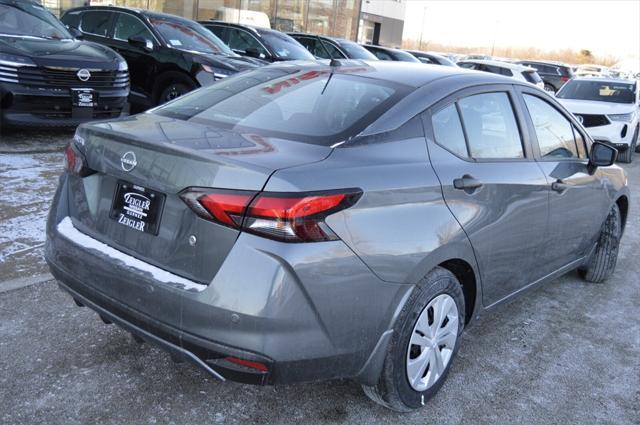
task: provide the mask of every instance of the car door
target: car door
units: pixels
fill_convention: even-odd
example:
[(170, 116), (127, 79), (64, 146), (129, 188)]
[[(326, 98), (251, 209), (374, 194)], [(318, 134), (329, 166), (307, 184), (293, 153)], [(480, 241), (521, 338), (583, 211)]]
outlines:
[(522, 94), (522, 101), (528, 125), (533, 138), (533, 147), (537, 160), (547, 179), (547, 190), (549, 198), (549, 222), (545, 238), (546, 242), (539, 261), (541, 273), (546, 274), (551, 273), (583, 257), (593, 246), (605, 217), (595, 211), (608, 211), (609, 201), (598, 176), (589, 168), (587, 138), (564, 111), (543, 95), (536, 91), (522, 87), (518, 89)]
[(535, 281), (535, 258), (543, 247), (548, 214), (548, 191), (546, 178), (533, 158), (526, 129), (522, 129), (522, 111), (515, 99), (516, 94), (509, 85), (496, 85), (464, 90), (452, 97), (438, 103), (425, 114), (425, 124), (431, 163), (440, 180), (445, 202), (470, 239), (479, 267), (483, 290), (483, 304), (489, 307)]
[(318, 58), (325, 59), (331, 59), (331, 55), (329, 53), (322, 44), (318, 37), (297, 37), (296, 40), (302, 45), (313, 55)]
[(96, 9), (98, 10), (84, 10), (80, 12), (80, 16), (78, 20), (78, 30), (82, 32), (85, 40), (92, 41), (102, 44), (109, 45), (107, 37), (113, 22), (113, 13), (106, 10)]
[(153, 49), (158, 49), (159, 43), (157, 39), (148, 27), (149, 26), (137, 16), (127, 12), (114, 12), (114, 23), (113, 31), (109, 34), (110, 46), (125, 58), (128, 64), (129, 68), (131, 84), (131, 95), (134, 101), (138, 102), (146, 100), (150, 100), (152, 95), (149, 82), (156, 73), (157, 65), (156, 61), (152, 52), (143, 47), (132, 45), (128, 40), (132, 37), (141, 37), (149, 41), (153, 44)]

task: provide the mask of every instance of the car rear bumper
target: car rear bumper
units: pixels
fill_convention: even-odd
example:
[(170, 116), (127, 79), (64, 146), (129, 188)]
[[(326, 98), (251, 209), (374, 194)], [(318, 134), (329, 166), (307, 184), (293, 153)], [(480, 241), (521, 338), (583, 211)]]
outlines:
[[(82, 304), (88, 306), (110, 321), (182, 358), (187, 359), (214, 376), (218, 374), (225, 379), (254, 384), (275, 384), (343, 378), (352, 378), (363, 383), (374, 384), (379, 374), (398, 306), (411, 290), (412, 285), (387, 283), (377, 279), (355, 254), (340, 241), (314, 244), (285, 244), (242, 233), (210, 285), (184, 283), (187, 279), (172, 274), (145, 263), (81, 233), (69, 233), (59, 226), (70, 222), (70, 198), (65, 175), (55, 196), (47, 226), (46, 260), (60, 285)], [(267, 371), (241, 366), (230, 361), (229, 357), (263, 364)], [(76, 222), (77, 232), (81, 232), (82, 223)]]
[(3, 125), (19, 127), (74, 127), (85, 122), (96, 120), (117, 118), (128, 114), (129, 108), (127, 98), (129, 93), (129, 89), (96, 90), (97, 96), (97, 106), (87, 108), (73, 107), (71, 90), (54, 88), (49, 89), (25, 87), (19, 84), (7, 83), (0, 83), (0, 119)]

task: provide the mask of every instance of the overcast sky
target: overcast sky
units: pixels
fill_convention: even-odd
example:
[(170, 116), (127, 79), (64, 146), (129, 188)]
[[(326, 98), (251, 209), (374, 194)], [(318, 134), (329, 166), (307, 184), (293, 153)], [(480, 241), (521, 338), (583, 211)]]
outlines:
[(511, 1), (407, 0), (404, 39), (419, 39), (423, 27), (423, 43), (429, 40), (440, 43), (461, 46), (491, 46), (495, 36), (496, 46), (537, 47), (543, 49), (588, 49), (597, 55), (613, 55), (621, 58), (630, 57), (640, 57), (640, 0), (600, 1), (560, 0), (533, 1), (525, 0)]

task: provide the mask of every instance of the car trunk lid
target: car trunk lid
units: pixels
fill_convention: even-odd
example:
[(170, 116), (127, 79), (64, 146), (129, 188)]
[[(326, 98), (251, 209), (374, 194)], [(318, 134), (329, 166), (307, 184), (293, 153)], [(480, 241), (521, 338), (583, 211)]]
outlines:
[[(79, 229), (100, 241), (139, 259), (178, 275), (197, 282), (206, 284), (212, 280), (237, 238), (239, 231), (199, 218), (178, 195), (187, 187), (200, 187), (243, 190), (260, 192), (273, 172), (277, 170), (322, 160), (332, 151), (328, 147), (263, 137), (256, 134), (241, 134), (204, 125), (146, 113), (121, 121), (95, 124), (81, 128), (76, 137), (76, 144), (85, 157), (88, 167), (97, 173), (73, 182), (70, 209)], [(136, 228), (137, 214), (145, 214), (142, 221), (150, 220), (145, 229)], [(144, 209), (147, 201), (151, 202), (151, 210)]]

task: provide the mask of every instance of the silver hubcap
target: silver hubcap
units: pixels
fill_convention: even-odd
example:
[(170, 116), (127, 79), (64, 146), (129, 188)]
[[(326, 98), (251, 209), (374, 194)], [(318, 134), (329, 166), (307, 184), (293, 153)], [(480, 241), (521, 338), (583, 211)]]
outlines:
[(441, 294), (431, 300), (421, 313), (414, 327), (407, 351), (406, 369), (408, 381), (413, 389), (417, 391), (424, 391), (432, 386), (442, 375), (451, 359), (458, 335), (458, 313), (456, 304), (452, 297), (446, 294)]

